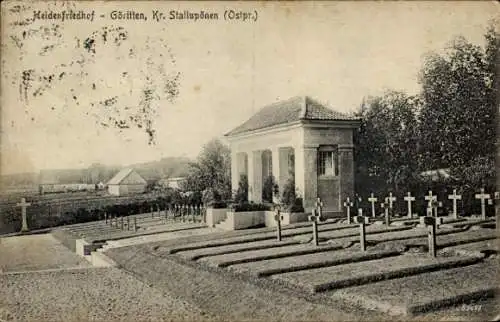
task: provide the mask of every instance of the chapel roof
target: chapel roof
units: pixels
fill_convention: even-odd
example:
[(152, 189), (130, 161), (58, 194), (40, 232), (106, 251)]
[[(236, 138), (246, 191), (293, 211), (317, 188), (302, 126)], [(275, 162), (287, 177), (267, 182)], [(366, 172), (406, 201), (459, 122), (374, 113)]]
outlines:
[(301, 120), (345, 120), (349, 121), (354, 120), (358, 120), (358, 118), (342, 113), (333, 110), (327, 107), (307, 96), (299, 96), (274, 103), (261, 108), (258, 112), (245, 122), (224, 135), (229, 136), (283, 124), (292, 123)]

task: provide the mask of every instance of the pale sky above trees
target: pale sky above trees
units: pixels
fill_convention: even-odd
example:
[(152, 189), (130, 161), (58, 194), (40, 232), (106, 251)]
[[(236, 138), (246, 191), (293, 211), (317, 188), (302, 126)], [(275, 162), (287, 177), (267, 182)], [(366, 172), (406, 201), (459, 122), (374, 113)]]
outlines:
[[(22, 37), (22, 28), (9, 25), (20, 15), (8, 11), (9, 3), (2, 3), (2, 130), (1, 143), (2, 173), (24, 172), (52, 168), (81, 168), (96, 162), (123, 165), (174, 156), (195, 157), (210, 138), (220, 136), (243, 122), (263, 105), (298, 95), (309, 95), (340, 111), (347, 112), (354, 111), (365, 96), (381, 94), (386, 89), (402, 90), (412, 95), (419, 91), (418, 74), (426, 52), (443, 50), (455, 36), (461, 35), (471, 42), (483, 46), (483, 35), (492, 18), (499, 18), (498, 4), (493, 2), (428, 2), (395, 3), (347, 2), (269, 4), (247, 3), (234, 5), (235, 9), (258, 10), (257, 22), (174, 22), (158, 23), (101, 19), (93, 23), (65, 22), (60, 24), (61, 40), (40, 57), (40, 52), (51, 39), (27, 38), (20, 49), (9, 35)], [(126, 129), (103, 125), (103, 108), (89, 105), (113, 97), (123, 100), (115, 106), (120, 114), (128, 103), (133, 111), (141, 109), (140, 94), (146, 83), (142, 67), (153, 56), (154, 77), (150, 84), (172, 79), (179, 72), (177, 95), (171, 102), (168, 95), (159, 95), (153, 102), (152, 126), (155, 131), (155, 144), (148, 144), (148, 135), (143, 127), (132, 126)], [(225, 7), (234, 6), (223, 3), (142, 3), (140, 9), (137, 2), (118, 2), (100, 3), (84, 2), (73, 5), (74, 10), (94, 10), (98, 13), (108, 14), (114, 9), (142, 11), (151, 17), (151, 10), (212, 10), (222, 14)], [(70, 77), (26, 102), (20, 96), (19, 84), (22, 71), (30, 68), (43, 69), (44, 75), (72, 71), (76, 73), (88, 73), (87, 78)], [(82, 59), (76, 39), (82, 41), (105, 26), (123, 27), (127, 32), (127, 38), (119, 48), (96, 45), (96, 54), (85, 53), (86, 65), (79, 69), (56, 66)], [(102, 80), (100, 89), (92, 90), (91, 77)], [(137, 49), (137, 59), (127, 55), (130, 48)], [(155, 68), (164, 61), (165, 76)], [(134, 121), (143, 125), (149, 124), (146, 118)], [(71, 89), (78, 92), (78, 104), (74, 98)], [(25, 13), (29, 18), (32, 8)], [(40, 27), (39, 21), (31, 26)]]

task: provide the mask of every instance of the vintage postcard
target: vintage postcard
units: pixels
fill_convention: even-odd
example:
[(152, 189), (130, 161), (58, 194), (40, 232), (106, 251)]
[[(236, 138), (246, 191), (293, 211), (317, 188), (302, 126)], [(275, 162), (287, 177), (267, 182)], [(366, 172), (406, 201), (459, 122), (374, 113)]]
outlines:
[(32, 1), (3, 1), (1, 7), (0, 158), (0, 321), (228, 321), (461, 320), (500, 320), (498, 237), (500, 179), (496, 174), (499, 165), (500, 39), (500, 4), (494, 1)]

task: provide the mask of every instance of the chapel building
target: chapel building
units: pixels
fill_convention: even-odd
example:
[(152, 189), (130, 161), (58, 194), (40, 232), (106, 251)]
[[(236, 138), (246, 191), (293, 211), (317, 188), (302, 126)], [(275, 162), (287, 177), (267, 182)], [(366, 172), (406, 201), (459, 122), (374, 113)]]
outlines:
[(298, 196), (302, 198), (305, 212), (310, 213), (318, 197), (323, 201), (323, 212), (327, 215), (338, 215), (342, 210), (342, 203), (347, 196), (353, 197), (354, 184), (353, 133), (360, 123), (360, 119), (333, 110), (307, 96), (301, 96), (278, 102), (264, 107), (248, 120), (225, 135), (230, 143), (232, 186), (233, 191), (237, 190), (241, 175), (247, 175), (249, 187), (249, 200), (258, 203), (263, 202), (263, 190), (264, 182), (269, 176), (273, 176), (280, 190), (280, 196), (289, 177), (293, 175)]

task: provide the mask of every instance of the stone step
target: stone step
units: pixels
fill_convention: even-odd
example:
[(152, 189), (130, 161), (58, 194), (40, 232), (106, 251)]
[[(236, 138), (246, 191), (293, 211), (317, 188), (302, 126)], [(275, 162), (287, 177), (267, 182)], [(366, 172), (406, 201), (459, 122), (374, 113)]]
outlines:
[(229, 230), (229, 228), (227, 222), (227, 220), (228, 219), (224, 220), (217, 224), (215, 224), (215, 227), (221, 229), (225, 230)]
[[(367, 240), (379, 242), (401, 240), (410, 239), (420, 237), (426, 237), (428, 233), (425, 228), (414, 228), (416, 229), (407, 230), (396, 232), (389, 234), (374, 234), (367, 236)], [(436, 235), (443, 235), (462, 232), (464, 229), (456, 228), (451, 228), (447, 229), (441, 229), (436, 231)]]
[[(191, 243), (187, 245), (174, 246), (166, 249), (165, 252), (172, 254), (182, 251), (194, 250), (204, 248), (225, 246), (235, 244), (260, 241), (274, 239), (276, 238), (276, 231), (270, 231), (270, 232), (255, 234), (223, 239), (225, 240), (213, 240), (202, 242)], [(357, 236), (359, 233), (359, 229), (357, 224), (353, 225), (323, 224), (318, 226), (318, 229), (320, 238), (336, 238), (353, 236)], [(282, 229), (282, 238), (286, 239), (290, 237), (304, 235), (312, 235), (312, 227), (304, 227), (304, 228)], [(375, 227), (367, 226), (367, 234), (389, 231), (397, 231), (411, 229), (406, 227), (392, 227), (388, 228), (380, 227)]]
[(457, 227), (463, 227), (471, 225), (471, 226), (476, 225), (478, 225), (486, 223), (494, 223), (495, 221), (495, 219), (477, 220), (473, 220), (470, 219), (460, 222), (451, 223), (452, 226)]
[(439, 250), (438, 254), (469, 254), (476, 253), (474, 254), (483, 253), (489, 255), (493, 254), (497, 254), (500, 248), (499, 242), (495, 239), (486, 240), (453, 246), (446, 247), (440, 250)]
[[(463, 231), (456, 233), (438, 234), (436, 238), (437, 249), (465, 244), (495, 239), (496, 235), (494, 231), (490, 230), (483, 230), (479, 231)], [(375, 249), (379, 250), (386, 249), (398, 249), (403, 250), (406, 248), (415, 248), (426, 249), (428, 246), (428, 240), (427, 236), (423, 237), (413, 237), (409, 239), (407, 238), (403, 239), (400, 237), (392, 240), (383, 236), (378, 240), (366, 239), (370, 242), (376, 242), (376, 245), (370, 247), (367, 249)]]
[(335, 266), (274, 275), (271, 278), (279, 280), (288, 284), (296, 286), (312, 293), (323, 292), (323, 291), (376, 282), (381, 280), (414, 275), (432, 271), (474, 264), (482, 260), (482, 257), (477, 256), (469, 257), (439, 257), (433, 258), (425, 254), (407, 254), (399, 256)]
[(108, 257), (102, 252), (97, 251), (93, 251), (90, 256), (91, 260), (90, 259), (91, 264), (95, 267), (107, 267), (116, 266), (116, 264), (112, 259)]
[(233, 265), (229, 267), (233, 271), (247, 273), (259, 277), (263, 277), (290, 272), (300, 271), (304, 270), (345, 264), (383, 258), (400, 255), (399, 251), (390, 250), (386, 251), (369, 251), (365, 252), (348, 250), (336, 250), (311, 254), (275, 259)]
[[(203, 248), (224, 246), (242, 243), (260, 241), (272, 239), (276, 238), (276, 234), (274, 230), (269, 231), (268, 229), (259, 229), (260, 232), (262, 230), (266, 232), (244, 235), (235, 237), (191, 243), (186, 245), (175, 246), (165, 249), (165, 252), (172, 254), (182, 251), (194, 250)], [(282, 234), (283, 238), (307, 233), (310, 232), (310, 227), (304, 228), (297, 228), (283, 229)], [(335, 224), (328, 225), (325, 225), (321, 228), (324, 230), (333, 229), (335, 230), (347, 228), (344, 226), (339, 226)]]
[(128, 238), (116, 240), (108, 240), (105, 249), (124, 247), (135, 245), (144, 244), (162, 241), (171, 240), (177, 239), (185, 237), (198, 236), (208, 236), (213, 233), (217, 232), (217, 228), (203, 227), (202, 228), (190, 229), (182, 229), (163, 232), (161, 233), (145, 235), (133, 236)]
[(252, 242), (246, 243), (234, 244), (225, 246), (205, 248), (187, 251), (182, 251), (178, 253), (181, 257), (190, 260), (197, 260), (204, 257), (220, 255), (253, 250), (258, 250), (286, 246), (299, 244), (300, 242), (292, 240), (289, 240), (278, 242), (274, 240), (265, 240), (263, 241)]
[[(349, 237), (359, 237), (360, 232), (359, 227), (354, 228), (342, 230), (343, 231), (338, 231), (318, 232), (319, 239), (335, 239)], [(397, 232), (408, 233), (412, 231), (410, 227), (390, 227), (370, 225), (365, 227), (365, 231), (367, 235), (372, 236), (389, 232)], [(310, 234), (312, 237), (312, 229)]]
[(220, 267), (226, 267), (231, 265), (251, 262), (294, 256), (309, 254), (327, 251), (342, 249), (343, 246), (339, 244), (335, 245), (330, 245), (326, 244), (318, 246), (311, 244), (301, 244), (297, 245), (293, 245), (271, 248), (260, 250), (246, 251), (221, 255), (209, 256), (201, 258), (199, 261), (206, 263), (211, 266)]
[(482, 262), (472, 265), (426, 273), (425, 274), (381, 281), (375, 283), (332, 291), (325, 294), (335, 299), (341, 299), (350, 303), (370, 309), (376, 309), (392, 315), (399, 315), (414, 314), (444, 307), (451, 306), (477, 299), (495, 296), (497, 286), (492, 282), (498, 280), (498, 262), (492, 260)]
[(147, 230), (140, 230), (136, 231), (130, 230), (119, 230), (115, 232), (110, 233), (96, 234), (86, 238), (85, 239), (90, 242), (96, 241), (100, 241), (115, 240), (124, 239), (136, 236), (141, 236), (152, 235), (160, 233), (176, 231), (181, 230), (185, 230), (203, 228), (207, 226), (203, 223), (181, 223), (183, 224), (169, 225), (159, 225), (153, 229)]

